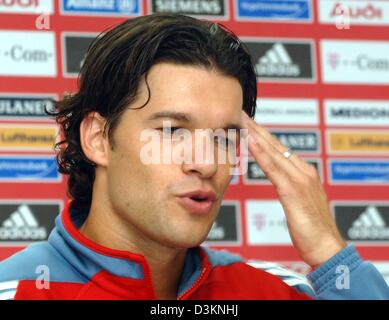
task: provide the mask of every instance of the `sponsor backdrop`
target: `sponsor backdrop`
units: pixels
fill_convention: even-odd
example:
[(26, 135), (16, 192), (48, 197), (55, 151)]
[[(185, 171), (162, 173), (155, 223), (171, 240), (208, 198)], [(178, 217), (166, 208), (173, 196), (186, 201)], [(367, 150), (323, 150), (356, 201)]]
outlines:
[[(383, 274), (389, 276), (389, 1), (284, 0), (103, 0), (0, 0), (0, 261), (31, 243), (46, 239), (66, 201), (66, 178), (57, 173), (52, 146), (58, 139), (58, 126), (43, 113), (43, 105), (52, 106), (49, 100), (77, 90), (77, 76), (84, 59), (85, 52), (91, 42), (101, 31), (126, 19), (153, 12), (177, 12), (221, 22), (239, 35), (252, 54), (258, 78), (258, 110), (256, 121), (264, 125), (287, 146), (294, 150), (317, 168), (328, 196), (334, 217), (345, 239), (357, 246), (364, 257), (374, 262)], [(265, 261), (280, 262), (304, 274), (310, 269), (300, 261), (289, 237), (283, 211), (273, 187), (255, 161), (251, 158), (246, 175), (235, 177), (227, 191), (220, 213), (207, 239), (206, 245), (242, 254), (255, 265)]]

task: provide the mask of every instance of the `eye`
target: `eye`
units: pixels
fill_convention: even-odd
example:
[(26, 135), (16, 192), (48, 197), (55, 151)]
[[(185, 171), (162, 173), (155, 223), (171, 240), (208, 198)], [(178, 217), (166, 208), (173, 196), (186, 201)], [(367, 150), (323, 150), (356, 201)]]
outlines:
[(171, 137), (173, 133), (177, 132), (179, 130), (183, 128), (180, 127), (163, 127), (159, 128), (156, 128), (156, 130), (161, 131), (165, 137), (166, 136)]
[(215, 136), (215, 142), (218, 143), (219, 146), (227, 148), (231, 148), (235, 146), (235, 142), (230, 139), (226, 137), (222, 136)]

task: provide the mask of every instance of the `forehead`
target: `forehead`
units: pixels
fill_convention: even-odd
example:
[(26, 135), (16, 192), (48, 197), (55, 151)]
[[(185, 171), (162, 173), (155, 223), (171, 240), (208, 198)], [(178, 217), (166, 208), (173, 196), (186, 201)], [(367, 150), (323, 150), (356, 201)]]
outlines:
[(168, 63), (160, 63), (155, 65), (150, 69), (147, 77), (147, 81), (150, 91), (150, 99), (145, 107), (134, 111), (134, 109), (143, 105), (148, 99), (148, 91), (144, 79), (140, 80), (136, 101), (130, 106), (132, 115), (138, 120), (147, 121), (156, 121), (162, 117), (154, 117), (158, 114), (170, 112), (183, 113), (187, 114), (190, 122), (202, 127), (212, 127), (225, 124), (227, 122), (239, 122), (241, 112), (243, 103), (243, 93), (239, 81), (233, 77), (227, 76), (213, 69), (207, 69), (195, 66), (179, 65)]

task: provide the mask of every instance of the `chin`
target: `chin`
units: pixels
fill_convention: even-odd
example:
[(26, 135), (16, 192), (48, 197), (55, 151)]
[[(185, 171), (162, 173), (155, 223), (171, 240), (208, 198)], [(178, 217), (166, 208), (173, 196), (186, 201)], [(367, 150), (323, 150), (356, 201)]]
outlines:
[(185, 236), (180, 237), (176, 237), (173, 239), (169, 239), (167, 245), (171, 247), (177, 248), (181, 248), (186, 249), (199, 246), (199, 245), (205, 241), (206, 237), (207, 236), (195, 236), (194, 238), (193, 234), (189, 239), (188, 235)]

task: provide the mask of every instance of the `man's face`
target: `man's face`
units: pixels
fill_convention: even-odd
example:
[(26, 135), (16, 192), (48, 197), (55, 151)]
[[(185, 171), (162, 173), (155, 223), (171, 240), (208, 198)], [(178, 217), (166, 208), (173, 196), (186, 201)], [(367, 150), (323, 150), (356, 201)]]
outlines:
[[(146, 106), (138, 110), (134, 109), (141, 106), (147, 101), (148, 95), (147, 88), (143, 79), (140, 83), (136, 100), (123, 114), (113, 134), (113, 148), (109, 152), (108, 166), (106, 171), (107, 191), (110, 204), (114, 212), (144, 239), (153, 241), (168, 247), (177, 248), (188, 248), (199, 245), (206, 237), (219, 210), (223, 194), (231, 179), (229, 163), (217, 164), (217, 156), (213, 163), (195, 162), (195, 155), (201, 148), (211, 142), (205, 135), (200, 135), (201, 139), (193, 139), (193, 162), (146, 164), (141, 160), (141, 151), (148, 142), (140, 140), (141, 134), (163, 127), (163, 122), (170, 121), (172, 126), (186, 129), (193, 133), (198, 129), (213, 129), (224, 128), (230, 125), (239, 125), (243, 101), (242, 90), (238, 80), (213, 71), (191, 66), (181, 66), (168, 63), (158, 63), (150, 69), (147, 79), (150, 89), (150, 100)], [(208, 213), (199, 213), (193, 211), (183, 204), (181, 195), (199, 189), (206, 190), (213, 190), (217, 195)], [(187, 119), (161, 116), (161, 112), (179, 113), (184, 114)], [(171, 137), (162, 131), (158, 131), (161, 144)], [(214, 148), (215, 153), (220, 148), (226, 148), (215, 143)], [(167, 153), (163, 146), (160, 153)], [(172, 141), (172, 147), (179, 143)], [(203, 152), (207, 152), (204, 147)]]

